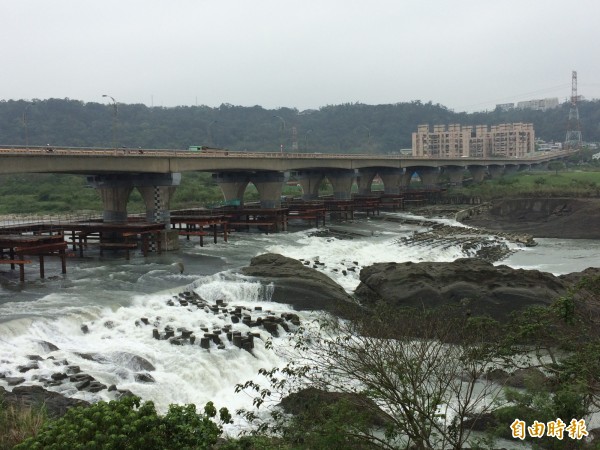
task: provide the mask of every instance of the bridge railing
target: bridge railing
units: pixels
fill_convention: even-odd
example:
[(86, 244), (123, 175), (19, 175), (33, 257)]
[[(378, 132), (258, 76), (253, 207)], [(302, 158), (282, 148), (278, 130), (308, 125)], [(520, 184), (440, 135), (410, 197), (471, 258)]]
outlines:
[(174, 149), (109, 148), (38, 146), (0, 146), (0, 155), (44, 155), (51, 156), (66, 155), (70, 156), (77, 155), (95, 156), (160, 157), (195, 158), (258, 158), (281, 159), (372, 159), (395, 160), (401, 159), (412, 160), (449, 160), (465, 162), (487, 160), (497, 160), (503, 163), (525, 161), (543, 161), (573, 154), (574, 151), (565, 150), (553, 152), (544, 152), (544, 154), (532, 154), (521, 157), (512, 157), (495, 156), (478, 158), (474, 157), (454, 158), (434, 156), (391, 155), (371, 154), (320, 153), (258, 152), (219, 150), (201, 151), (194, 151)]

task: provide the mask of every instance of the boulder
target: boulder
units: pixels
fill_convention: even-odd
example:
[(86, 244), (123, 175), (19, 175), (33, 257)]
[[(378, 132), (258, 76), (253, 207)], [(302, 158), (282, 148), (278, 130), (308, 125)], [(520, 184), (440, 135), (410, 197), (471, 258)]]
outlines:
[(292, 305), (297, 310), (322, 310), (337, 314), (343, 314), (346, 309), (352, 309), (356, 305), (352, 297), (346, 293), (344, 289), (324, 274), (306, 266), (300, 261), (277, 254), (268, 253), (256, 257), (251, 260), (250, 265), (241, 269), (242, 273), (249, 276), (257, 277), (266, 282), (272, 282), (275, 287), (271, 300), (273, 301)]
[(514, 198), (494, 200), (491, 204), (484, 208), (473, 209), (467, 214), (462, 214), (456, 218), (470, 225), (482, 227), (492, 230), (497, 230), (529, 233), (538, 238), (585, 239), (600, 239), (600, 198), (533, 198)]
[(5, 403), (19, 407), (24, 406), (36, 408), (45, 407), (49, 417), (54, 418), (58, 418), (63, 416), (69, 408), (80, 406), (88, 406), (91, 404), (83, 400), (75, 399), (66, 397), (58, 393), (46, 390), (40, 386), (18, 386), (13, 388), (12, 392), (7, 391), (0, 385), (0, 397)]
[(496, 266), (480, 259), (464, 258), (453, 262), (389, 263), (379, 263), (362, 269), (360, 275), (360, 283), (355, 292), (357, 299), (366, 306), (372, 305), (381, 300), (398, 307), (421, 307), (434, 308), (440, 306), (458, 306), (465, 314), (474, 316), (487, 315), (497, 320), (505, 320), (513, 312), (532, 305), (549, 305), (559, 296), (566, 293), (570, 283), (549, 273), (534, 270), (514, 269), (504, 265)]
[(326, 411), (328, 407), (343, 403), (352, 412), (366, 414), (365, 418), (372, 426), (383, 427), (391, 420), (375, 403), (375, 402), (364, 395), (356, 393), (336, 392), (330, 392), (311, 387), (290, 394), (283, 398), (279, 405), (286, 413), (298, 416), (303, 415), (311, 419), (324, 420), (331, 412)]

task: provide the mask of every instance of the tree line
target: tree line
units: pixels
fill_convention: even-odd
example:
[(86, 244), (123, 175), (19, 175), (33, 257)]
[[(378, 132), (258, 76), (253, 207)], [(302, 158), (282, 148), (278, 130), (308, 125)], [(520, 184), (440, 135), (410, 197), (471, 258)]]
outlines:
[[(266, 109), (260, 106), (245, 107), (223, 104), (218, 107), (205, 106), (151, 107), (141, 104), (101, 103), (52, 98), (43, 100), (0, 100), (0, 145), (55, 145), (81, 147), (110, 147), (186, 149), (191, 145), (205, 145), (239, 151), (279, 151), (283, 145), (283, 151), (361, 153), (393, 153), (412, 146), (411, 136), (419, 124), (493, 125), (503, 123), (520, 122), (533, 123), (536, 136), (548, 141), (564, 141), (570, 105), (566, 103), (548, 111), (518, 110), (503, 111), (499, 109), (475, 113), (455, 112), (442, 105), (417, 101), (379, 105), (352, 103), (324, 106), (317, 110), (300, 111), (294, 108)], [(579, 102), (579, 110), (583, 140), (591, 142), (600, 141), (600, 100)]]

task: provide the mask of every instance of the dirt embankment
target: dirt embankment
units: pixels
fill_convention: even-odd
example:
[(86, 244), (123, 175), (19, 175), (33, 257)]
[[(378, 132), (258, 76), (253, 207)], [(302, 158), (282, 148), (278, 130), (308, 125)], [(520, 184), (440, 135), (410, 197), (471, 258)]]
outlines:
[(514, 199), (497, 200), (485, 205), (480, 205), (457, 214), (457, 220), (469, 225), (494, 230), (527, 233), (539, 238), (596, 239), (600, 239), (600, 199), (580, 198), (522, 198)]

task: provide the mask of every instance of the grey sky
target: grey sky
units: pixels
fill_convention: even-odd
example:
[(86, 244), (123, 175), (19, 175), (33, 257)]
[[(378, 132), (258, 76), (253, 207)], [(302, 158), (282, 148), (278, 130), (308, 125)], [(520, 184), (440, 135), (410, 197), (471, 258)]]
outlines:
[(578, 70), (579, 93), (589, 99), (600, 98), (600, 0), (191, 0), (0, 0), (0, 37), (2, 44), (0, 79), (0, 99), (67, 98), (106, 103), (101, 94), (109, 94), (119, 102), (163, 106), (205, 104), (213, 107), (225, 103), (247, 106), (317, 108), (321, 106), (351, 102), (375, 104), (417, 101), (440, 103), (457, 111), (483, 110), (499, 103), (549, 97), (567, 98), (571, 91), (571, 70)]

